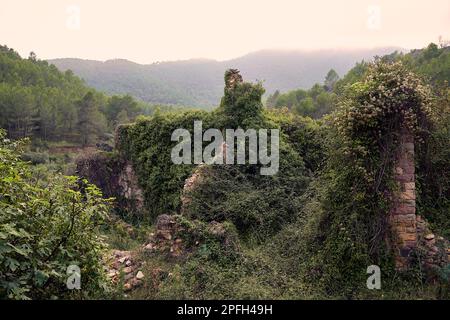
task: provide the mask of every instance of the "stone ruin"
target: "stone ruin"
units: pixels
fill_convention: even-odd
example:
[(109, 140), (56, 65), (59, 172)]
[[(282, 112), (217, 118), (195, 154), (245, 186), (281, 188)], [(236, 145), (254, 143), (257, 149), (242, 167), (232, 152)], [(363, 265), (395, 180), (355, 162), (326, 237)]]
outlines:
[(81, 154), (76, 161), (76, 171), (79, 176), (86, 179), (101, 189), (104, 197), (114, 197), (116, 206), (139, 215), (145, 214), (144, 197), (144, 193), (138, 182), (138, 178), (135, 172), (131, 161), (126, 160), (121, 157), (116, 157), (106, 152), (96, 152)]
[(239, 70), (235, 69), (229, 69), (225, 74), (225, 89), (233, 89), (236, 85), (238, 83), (242, 83), (243, 81), (243, 79), (241, 75), (240, 74)]
[(422, 265), (428, 270), (445, 266), (450, 260), (449, 242), (441, 237), (436, 238), (429, 228), (425, 220), (420, 216), (416, 214), (416, 195), (415, 186), (414, 135), (409, 131), (405, 129), (400, 131), (399, 142), (394, 155), (394, 179), (399, 189), (393, 192), (392, 205), (389, 215), (389, 222), (396, 241), (390, 245), (394, 251), (397, 270), (408, 270), (411, 260), (411, 254), (414, 250), (421, 251), (425, 258)]

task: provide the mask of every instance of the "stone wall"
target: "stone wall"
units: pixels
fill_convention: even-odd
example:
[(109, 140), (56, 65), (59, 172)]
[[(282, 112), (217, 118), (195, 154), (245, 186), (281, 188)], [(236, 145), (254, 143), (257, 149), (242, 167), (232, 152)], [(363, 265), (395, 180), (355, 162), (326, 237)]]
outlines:
[(143, 191), (138, 184), (138, 179), (130, 162), (122, 159), (116, 155), (104, 152), (97, 152), (81, 155), (76, 162), (78, 175), (86, 179), (101, 189), (105, 197), (114, 197), (116, 207), (121, 210), (126, 210), (135, 214), (141, 215), (145, 214), (144, 199)]
[(398, 187), (393, 193), (392, 206), (389, 217), (392, 230), (396, 239), (393, 245), (396, 256), (396, 267), (399, 269), (406, 269), (408, 265), (408, 261), (411, 251), (416, 247), (417, 243), (416, 216), (415, 174), (414, 151), (414, 135), (405, 129), (400, 134), (399, 143), (395, 152), (394, 177)]
[(400, 132), (399, 142), (394, 157), (394, 179), (397, 185), (397, 190), (393, 191), (392, 205), (389, 217), (390, 225), (393, 232), (394, 240), (392, 246), (395, 254), (396, 270), (408, 270), (412, 257), (411, 253), (415, 251), (416, 255), (421, 255), (421, 263), (425, 271), (432, 271), (447, 265), (450, 259), (449, 241), (441, 237), (436, 237), (432, 232), (424, 218), (416, 214), (415, 168), (414, 153), (414, 136), (407, 129)]

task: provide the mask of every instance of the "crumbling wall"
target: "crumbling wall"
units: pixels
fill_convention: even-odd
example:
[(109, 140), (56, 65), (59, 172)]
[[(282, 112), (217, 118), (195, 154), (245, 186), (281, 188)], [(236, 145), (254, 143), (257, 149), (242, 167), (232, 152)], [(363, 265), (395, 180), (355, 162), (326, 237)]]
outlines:
[[(399, 188), (393, 192), (392, 206), (390, 212), (389, 217), (391, 228), (394, 234), (395, 243), (393, 243), (393, 247), (395, 255), (396, 268), (399, 270), (407, 270), (409, 267), (413, 258), (419, 257), (421, 263), (425, 270), (430, 271), (445, 266), (450, 260), (449, 242), (441, 237), (435, 237), (426, 221), (420, 216), (416, 214), (416, 199), (414, 147), (414, 137), (412, 133), (404, 129), (400, 133), (398, 146), (395, 151), (394, 162), (394, 180)], [(415, 252), (416, 257), (411, 254)]]
[(124, 210), (140, 215), (144, 214), (144, 198), (142, 189), (138, 186), (138, 180), (133, 168), (132, 164), (128, 161), (122, 159), (117, 155), (113, 153), (101, 152), (85, 154), (79, 157), (76, 162), (77, 170), (77, 174), (95, 185), (101, 189), (105, 197), (114, 197), (116, 206), (120, 210)]
[(414, 151), (414, 137), (408, 130), (403, 130), (400, 134), (398, 147), (395, 152), (394, 179), (399, 189), (394, 192), (390, 217), (390, 221), (392, 229), (396, 238), (396, 242), (394, 245), (396, 260), (396, 267), (399, 269), (405, 269), (408, 265), (408, 261), (411, 251), (417, 246), (415, 188), (415, 174)]

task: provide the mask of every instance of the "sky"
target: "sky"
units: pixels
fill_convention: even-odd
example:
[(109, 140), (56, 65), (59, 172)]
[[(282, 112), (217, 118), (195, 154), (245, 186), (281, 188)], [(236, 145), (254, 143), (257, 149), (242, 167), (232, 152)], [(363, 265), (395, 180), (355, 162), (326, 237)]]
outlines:
[(263, 49), (299, 49), (304, 50), (370, 48), (386, 46), (402, 47), (407, 49), (421, 48), (432, 42), (437, 43), (439, 35), (450, 41), (450, 0), (279, 0), (52, 0), (0, 0), (0, 44), (13, 48), (25, 57), (33, 50), (40, 59), (71, 57), (100, 60), (123, 58), (140, 63), (197, 58), (224, 60), (241, 56), (247, 53)]

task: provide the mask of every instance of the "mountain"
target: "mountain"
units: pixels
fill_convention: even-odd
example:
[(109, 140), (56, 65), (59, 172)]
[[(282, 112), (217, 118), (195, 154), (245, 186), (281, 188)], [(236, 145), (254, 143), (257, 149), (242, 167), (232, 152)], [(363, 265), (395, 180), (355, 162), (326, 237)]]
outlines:
[(246, 80), (251, 81), (262, 80), (268, 94), (276, 90), (285, 91), (300, 88), (310, 88), (313, 84), (318, 82), (322, 83), (328, 71), (333, 68), (342, 76), (358, 62), (362, 60), (370, 60), (376, 55), (383, 55), (402, 49), (391, 47), (382, 48), (353, 50), (288, 51), (276, 50), (264, 50), (251, 53), (241, 57), (225, 61), (219, 61), (207, 59), (196, 59), (148, 64), (140, 64), (121, 59), (101, 61), (67, 58), (47, 60), (63, 71), (70, 69), (77, 75), (85, 80), (88, 85), (110, 94), (129, 94), (150, 103), (161, 104), (169, 104), (206, 107), (218, 105), (223, 92), (223, 79), (224, 71), (229, 68), (238, 68)]

